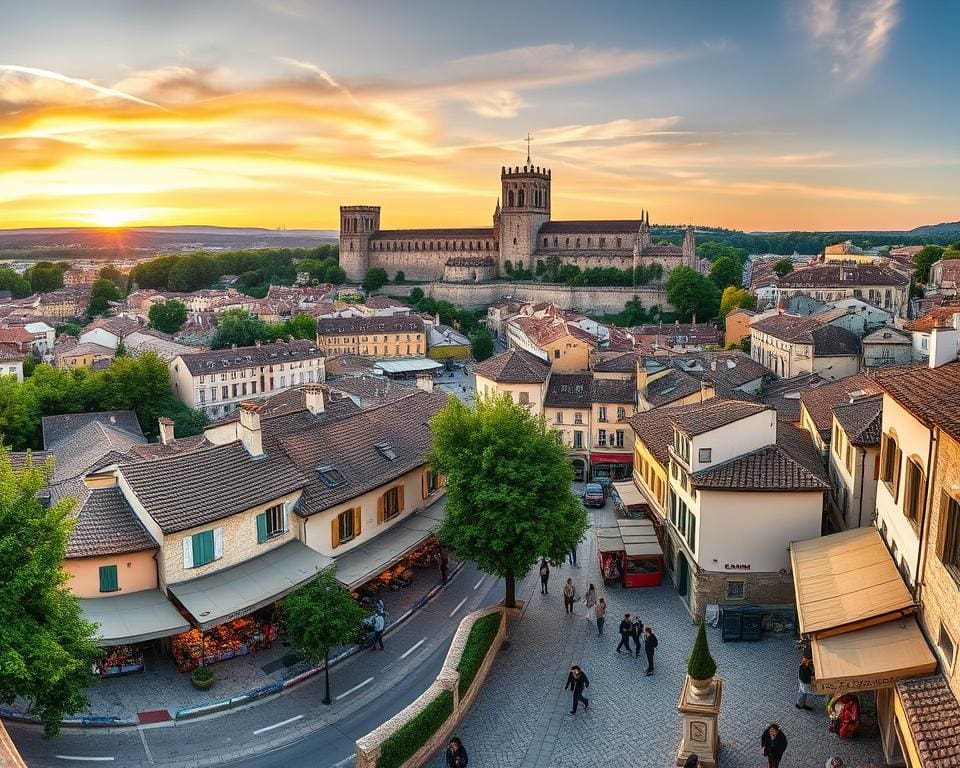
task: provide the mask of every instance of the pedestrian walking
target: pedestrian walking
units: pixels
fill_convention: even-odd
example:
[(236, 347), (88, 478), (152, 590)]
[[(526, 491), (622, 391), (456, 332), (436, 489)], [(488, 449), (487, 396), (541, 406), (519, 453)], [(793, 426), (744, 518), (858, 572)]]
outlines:
[(654, 671), (654, 665), (653, 661), (655, 651), (658, 645), (658, 640), (656, 636), (649, 625), (643, 630), (644, 648), (647, 660), (647, 669), (645, 674), (648, 676), (652, 675)]
[(563, 589), (564, 601), (566, 613), (569, 615), (573, 615), (573, 609), (576, 593), (576, 589), (571, 577), (570, 579), (569, 576)]
[(621, 648), (626, 647), (627, 653), (631, 653), (630, 640), (632, 633), (632, 623), (629, 612), (624, 617), (619, 626), (619, 631), (621, 639), (617, 647), (616, 652), (621, 653)]
[(384, 651), (384, 646), (382, 638), (385, 625), (384, 615), (380, 612), (375, 614), (373, 622), (374, 638), (371, 648), (371, 650), (375, 650), (379, 644), (379, 650)]
[(593, 612), (597, 603), (597, 596), (595, 586), (591, 583), (589, 586), (584, 598), (584, 602), (586, 607), (586, 616), (588, 620), (592, 618), (594, 614)]
[(571, 565), (578, 567), (577, 562), (577, 548), (575, 544), (568, 554), (568, 558)]
[(825, 768), (844, 768), (844, 764), (843, 760), (839, 757), (834, 756), (830, 758), (826, 761)]
[(632, 629), (632, 637), (635, 644), (635, 656), (639, 658), (641, 650), (641, 641), (643, 637), (643, 633), (644, 627), (643, 622), (636, 615), (633, 620)]
[(577, 711), (578, 703), (582, 702), (586, 710), (589, 706), (589, 700), (583, 696), (583, 690), (589, 687), (589, 680), (579, 666), (575, 665), (571, 667), (565, 690), (570, 689), (573, 693), (573, 704), (570, 714), (575, 715)]
[(699, 768), (701, 764), (700, 763), (698, 755), (695, 753), (691, 753), (686, 759), (684, 763), (683, 768)]
[(539, 568), (539, 572), (541, 584), (541, 594), (548, 594), (548, 589), (547, 589), (550, 572), (549, 565), (545, 559), (542, 559)]
[(761, 753), (768, 758), (768, 768), (779, 768), (780, 762), (787, 747), (787, 739), (777, 723), (772, 723), (764, 731), (761, 738)]
[(801, 660), (798, 672), (799, 686), (799, 692), (795, 706), (799, 709), (803, 709), (811, 711), (813, 708), (807, 704), (807, 696), (814, 694), (812, 683), (814, 675), (814, 669), (812, 660), (805, 655)]
[(604, 598), (600, 596), (595, 608), (595, 613), (598, 632), (599, 637), (603, 635), (603, 630), (605, 619), (605, 615), (607, 606)]
[(459, 737), (453, 737), (450, 741), (446, 753), (446, 757), (448, 768), (466, 768), (468, 765), (468, 756)]
[(449, 559), (447, 554), (443, 548), (441, 548), (439, 554), (438, 563), (442, 584), (444, 585), (448, 582), (449, 568)]

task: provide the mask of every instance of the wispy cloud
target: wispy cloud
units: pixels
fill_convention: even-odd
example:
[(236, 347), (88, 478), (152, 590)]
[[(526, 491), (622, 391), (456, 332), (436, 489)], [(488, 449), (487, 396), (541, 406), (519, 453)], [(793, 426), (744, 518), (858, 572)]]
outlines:
[(829, 52), (832, 59), (832, 72), (849, 81), (857, 80), (869, 72), (884, 55), (893, 31), (900, 19), (898, 4), (900, 0), (859, 0), (840, 6), (837, 0), (809, 0), (805, 21), (816, 44)]
[(104, 87), (86, 79), (73, 77), (55, 71), (11, 64), (0, 64), (0, 100), (6, 100), (5, 95), (6, 87), (2, 73), (8, 73), (8, 76), (16, 76), (48, 80), (95, 93), (100, 97), (115, 98), (157, 108), (164, 109), (161, 105), (138, 97), (115, 88)]

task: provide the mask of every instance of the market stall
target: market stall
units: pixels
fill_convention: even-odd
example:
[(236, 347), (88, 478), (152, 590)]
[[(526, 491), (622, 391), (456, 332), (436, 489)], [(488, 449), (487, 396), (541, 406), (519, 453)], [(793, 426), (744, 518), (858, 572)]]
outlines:
[(621, 582), (622, 576), (623, 543), (620, 537), (619, 528), (601, 527), (595, 529), (597, 541), (599, 567), (606, 586), (611, 586)]
[(628, 588), (652, 586), (659, 586), (662, 581), (664, 563), (663, 554), (652, 522), (645, 519), (625, 519), (617, 522), (624, 550), (623, 559), (623, 576), (624, 586)]
[(246, 617), (236, 619), (208, 630), (192, 629), (173, 638), (172, 649), (175, 664), (180, 672), (191, 671), (199, 666), (206, 666), (238, 656), (254, 653), (263, 648), (269, 648), (280, 633), (280, 622), (273, 607), (268, 607)]
[(93, 664), (92, 670), (93, 674), (101, 678), (114, 677), (144, 671), (145, 666), (143, 648), (139, 643), (134, 645), (122, 645), (105, 648), (105, 654), (103, 658)]

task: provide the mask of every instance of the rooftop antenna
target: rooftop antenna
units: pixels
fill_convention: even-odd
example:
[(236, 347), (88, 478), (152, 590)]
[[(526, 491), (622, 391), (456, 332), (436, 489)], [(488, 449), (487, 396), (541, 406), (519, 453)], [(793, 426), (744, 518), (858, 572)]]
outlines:
[(527, 136), (525, 140), (527, 144), (527, 165), (530, 166), (531, 164), (531, 153), (530, 149), (531, 143), (533, 139), (528, 132)]

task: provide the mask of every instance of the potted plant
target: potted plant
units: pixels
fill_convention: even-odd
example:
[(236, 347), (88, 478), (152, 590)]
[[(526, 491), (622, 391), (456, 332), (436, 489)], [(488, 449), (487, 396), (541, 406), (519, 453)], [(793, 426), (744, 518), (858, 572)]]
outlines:
[(207, 690), (211, 688), (215, 680), (213, 671), (209, 667), (203, 666), (198, 666), (193, 672), (191, 676), (191, 681), (194, 686), (201, 690)]
[(688, 675), (691, 680), (694, 694), (701, 697), (707, 694), (716, 671), (716, 664), (710, 653), (705, 630), (705, 625), (701, 620), (696, 638), (688, 663)]

